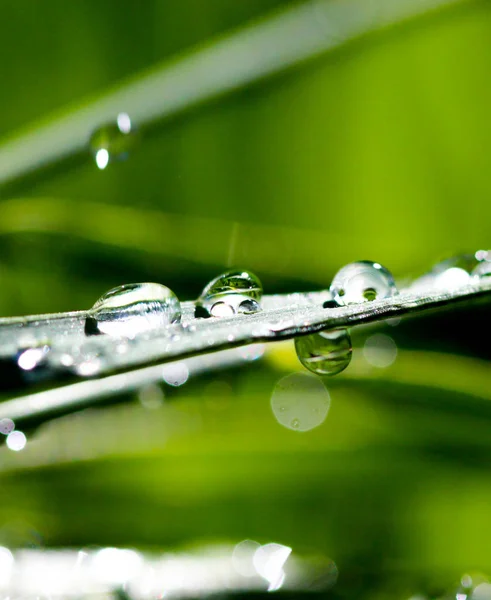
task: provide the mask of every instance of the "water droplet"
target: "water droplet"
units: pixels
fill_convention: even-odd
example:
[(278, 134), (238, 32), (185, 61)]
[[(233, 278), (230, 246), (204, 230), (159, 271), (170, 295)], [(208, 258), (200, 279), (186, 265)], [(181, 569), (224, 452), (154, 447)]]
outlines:
[(4, 435), (7, 435), (11, 433), (15, 428), (15, 424), (13, 420), (9, 418), (4, 418), (0, 420), (0, 433)]
[(350, 335), (347, 329), (335, 329), (295, 338), (295, 347), (297, 356), (302, 364), (310, 371), (319, 375), (335, 375), (341, 372), (349, 365), (352, 355), (352, 347)]
[(119, 113), (115, 122), (105, 124), (97, 128), (92, 134), (89, 141), (89, 145), (95, 161), (98, 168), (102, 170), (106, 168), (109, 163), (115, 160), (122, 160), (126, 159), (134, 148), (137, 142), (137, 137), (136, 132), (127, 113)]
[(326, 419), (330, 406), (330, 395), (321, 379), (306, 373), (294, 373), (279, 380), (273, 391), (271, 399), (271, 407), (276, 420), (284, 427), (297, 431), (307, 431), (319, 426)]
[(181, 311), (179, 300), (170, 289), (162, 285), (154, 283), (139, 283), (137, 284), (126, 284), (115, 288), (106, 293), (98, 300), (90, 311), (86, 321), (85, 330), (87, 334), (97, 334), (102, 333), (116, 336), (133, 337), (138, 333), (165, 326), (180, 321)]
[(446, 259), (436, 264), (429, 272), (415, 280), (411, 286), (411, 289), (417, 291), (427, 288), (440, 290), (444, 291), (458, 288), (472, 283), (472, 277), (479, 277), (486, 274), (491, 263), (488, 262), (488, 251), (481, 250), (473, 254), (463, 254)]
[(179, 362), (169, 363), (163, 366), (162, 371), (162, 377), (165, 382), (171, 386), (178, 387), (186, 383), (190, 375), (188, 366), (182, 361), (177, 361)]
[(262, 285), (258, 278), (249, 271), (236, 270), (224, 273), (212, 280), (204, 289), (197, 301), (196, 316), (230, 317), (236, 314), (247, 314), (259, 311), (260, 307), (259, 303), (262, 295)]
[(397, 289), (393, 278), (390, 272), (384, 267), (378, 263), (367, 261), (360, 261), (346, 265), (338, 271), (333, 280), (330, 287), (330, 291), (335, 301), (340, 305), (347, 305), (387, 298), (397, 294)]
[(487, 278), (491, 276), (491, 262), (484, 260), (477, 265), (473, 270), (471, 274), (474, 277), (479, 279), (483, 278)]

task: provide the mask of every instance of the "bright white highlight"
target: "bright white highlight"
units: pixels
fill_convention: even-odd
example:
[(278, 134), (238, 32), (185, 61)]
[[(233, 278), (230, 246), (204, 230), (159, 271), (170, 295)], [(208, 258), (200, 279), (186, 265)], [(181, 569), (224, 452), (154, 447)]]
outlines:
[(14, 558), (10, 550), (7, 548), (0, 546), (0, 588), (7, 585), (9, 582), (11, 574), (14, 564)]
[(133, 550), (112, 548), (108, 547), (101, 550), (93, 557), (92, 564), (92, 570), (97, 580), (115, 585), (118, 584), (123, 584), (132, 579), (139, 573), (143, 566), (143, 560), (142, 556)]
[(6, 437), (6, 444), (9, 449), (17, 452), (23, 450), (27, 443), (27, 439), (24, 433), (20, 431), (13, 431)]
[(469, 284), (471, 278), (469, 273), (463, 269), (457, 267), (453, 267), (448, 269), (438, 276), (436, 280), (435, 287), (438, 289), (447, 290), (460, 287)]
[(285, 573), (283, 568), (292, 551), (290, 547), (275, 543), (270, 543), (258, 548), (254, 554), (253, 563), (258, 574), (265, 579), (269, 583), (268, 587), (268, 591), (275, 591), (281, 588), (285, 579)]
[(102, 148), (102, 149), (98, 150), (95, 157), (96, 162), (97, 166), (100, 170), (102, 170), (106, 168), (109, 162), (109, 153), (106, 149)]
[(117, 124), (119, 129), (122, 133), (127, 134), (130, 132), (132, 127), (131, 120), (128, 114), (123, 112), (124, 113), (119, 113), (117, 117)]
[(47, 348), (46, 347), (42, 348), (34, 348), (26, 350), (22, 353), (18, 359), (18, 366), (24, 370), (28, 371), (34, 369), (39, 363), (47, 352)]

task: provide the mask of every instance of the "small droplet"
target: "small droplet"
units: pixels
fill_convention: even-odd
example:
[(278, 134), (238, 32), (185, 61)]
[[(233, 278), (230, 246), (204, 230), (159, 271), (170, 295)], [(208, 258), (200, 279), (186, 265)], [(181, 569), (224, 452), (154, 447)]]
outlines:
[(118, 114), (115, 122), (105, 124), (97, 128), (92, 134), (89, 141), (89, 145), (95, 161), (98, 168), (102, 170), (106, 168), (108, 164), (116, 160), (123, 160), (127, 158), (136, 145), (138, 137), (128, 114), (123, 112)]
[(4, 418), (0, 420), (0, 433), (4, 435), (7, 435), (11, 433), (15, 428), (15, 424), (13, 420), (9, 418)]
[(479, 263), (471, 273), (472, 277), (479, 279), (491, 277), (491, 262), (487, 261), (488, 260), (484, 260)]
[(284, 377), (276, 384), (271, 397), (271, 407), (276, 420), (283, 426), (291, 430), (301, 432), (308, 431), (317, 427), (326, 419), (330, 406), (330, 395), (321, 379), (306, 373), (294, 373)]
[(384, 267), (378, 263), (367, 261), (359, 261), (347, 265), (340, 269), (335, 276), (330, 287), (330, 291), (334, 299), (338, 305), (349, 305), (391, 297), (397, 294), (397, 289), (393, 278), (390, 272)]
[(188, 366), (182, 361), (177, 361), (179, 362), (169, 363), (163, 366), (162, 371), (162, 377), (165, 382), (171, 386), (178, 387), (186, 383), (190, 375)]
[(257, 312), (261, 309), (259, 304), (262, 294), (262, 284), (255, 275), (248, 271), (237, 270), (224, 273), (215, 278), (205, 287), (196, 304), (196, 316), (230, 317), (236, 314), (248, 314)]
[(179, 300), (170, 289), (162, 285), (154, 283), (139, 283), (122, 285), (111, 290), (105, 294), (98, 300), (90, 311), (86, 321), (85, 330), (87, 334), (106, 334), (125, 337), (133, 337), (138, 333), (166, 326), (180, 321), (181, 311)]
[(431, 270), (414, 281), (410, 288), (415, 291), (423, 291), (425, 288), (445, 291), (455, 289), (472, 283), (472, 277), (478, 277), (485, 275), (491, 265), (488, 261), (488, 251), (481, 250), (473, 254), (465, 254), (452, 257), (444, 260), (433, 266)]
[(316, 374), (333, 376), (341, 372), (349, 365), (352, 355), (352, 349), (351, 338), (348, 330), (343, 328), (316, 333), (309, 335), (295, 338), (295, 347), (297, 355), (300, 361), (307, 369)]

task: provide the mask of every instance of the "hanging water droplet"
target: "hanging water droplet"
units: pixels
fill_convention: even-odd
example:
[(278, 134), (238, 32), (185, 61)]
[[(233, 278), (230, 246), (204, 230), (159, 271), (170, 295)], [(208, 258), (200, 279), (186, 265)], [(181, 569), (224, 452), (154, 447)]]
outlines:
[(123, 112), (118, 114), (115, 122), (111, 123), (107, 123), (97, 128), (92, 134), (89, 141), (90, 149), (94, 157), (97, 167), (102, 170), (106, 168), (109, 163), (115, 160), (123, 160), (127, 158), (137, 142), (137, 136), (128, 114)]
[(156, 283), (139, 283), (137, 284), (127, 284), (114, 288), (105, 294), (95, 303), (86, 320), (85, 328), (86, 334), (98, 334), (102, 333), (122, 337), (133, 337), (138, 333), (162, 327), (180, 321), (181, 311), (179, 300), (169, 288)]
[(295, 347), (298, 359), (307, 369), (316, 374), (321, 375), (335, 375), (341, 372), (349, 365), (352, 355), (352, 347), (350, 335), (347, 329), (336, 329), (295, 338)]
[(333, 280), (330, 287), (330, 291), (334, 299), (338, 305), (347, 305), (387, 298), (397, 294), (397, 289), (393, 278), (390, 272), (384, 267), (378, 263), (367, 261), (358, 261), (345, 266), (338, 271)]
[(205, 287), (196, 304), (196, 316), (229, 317), (239, 313), (244, 314), (254, 313), (261, 309), (259, 304), (262, 294), (262, 286), (260, 281), (255, 275), (248, 271), (237, 270), (224, 273), (215, 278)]

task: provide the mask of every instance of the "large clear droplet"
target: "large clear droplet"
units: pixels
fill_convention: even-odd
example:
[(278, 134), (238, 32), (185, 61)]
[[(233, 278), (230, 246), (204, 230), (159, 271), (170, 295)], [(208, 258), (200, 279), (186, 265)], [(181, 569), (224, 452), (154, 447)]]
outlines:
[(229, 317), (239, 313), (246, 314), (256, 312), (260, 310), (260, 300), (262, 296), (262, 286), (260, 281), (255, 275), (248, 271), (239, 270), (224, 273), (212, 280), (204, 289), (197, 301), (197, 316)]
[(348, 305), (387, 298), (397, 294), (397, 289), (393, 278), (390, 272), (384, 267), (378, 263), (367, 261), (358, 261), (347, 265), (340, 269), (335, 276), (329, 288), (335, 302), (340, 305)]
[(138, 333), (162, 327), (180, 321), (181, 315), (181, 309), (179, 301), (175, 295), (168, 287), (155, 283), (139, 283), (135, 284), (126, 284), (110, 290), (97, 301), (89, 312), (85, 329), (87, 334), (98, 334), (102, 333), (116, 336), (133, 337)]
[(98, 168), (102, 170), (106, 168), (109, 163), (118, 160), (123, 160), (127, 158), (137, 142), (137, 136), (128, 113), (119, 113), (114, 123), (107, 123), (97, 128), (92, 134), (90, 138), (89, 145), (95, 161)]
[(295, 338), (295, 347), (298, 359), (307, 369), (316, 374), (333, 376), (341, 372), (349, 365), (352, 355), (352, 346), (350, 334), (347, 329), (336, 329)]

